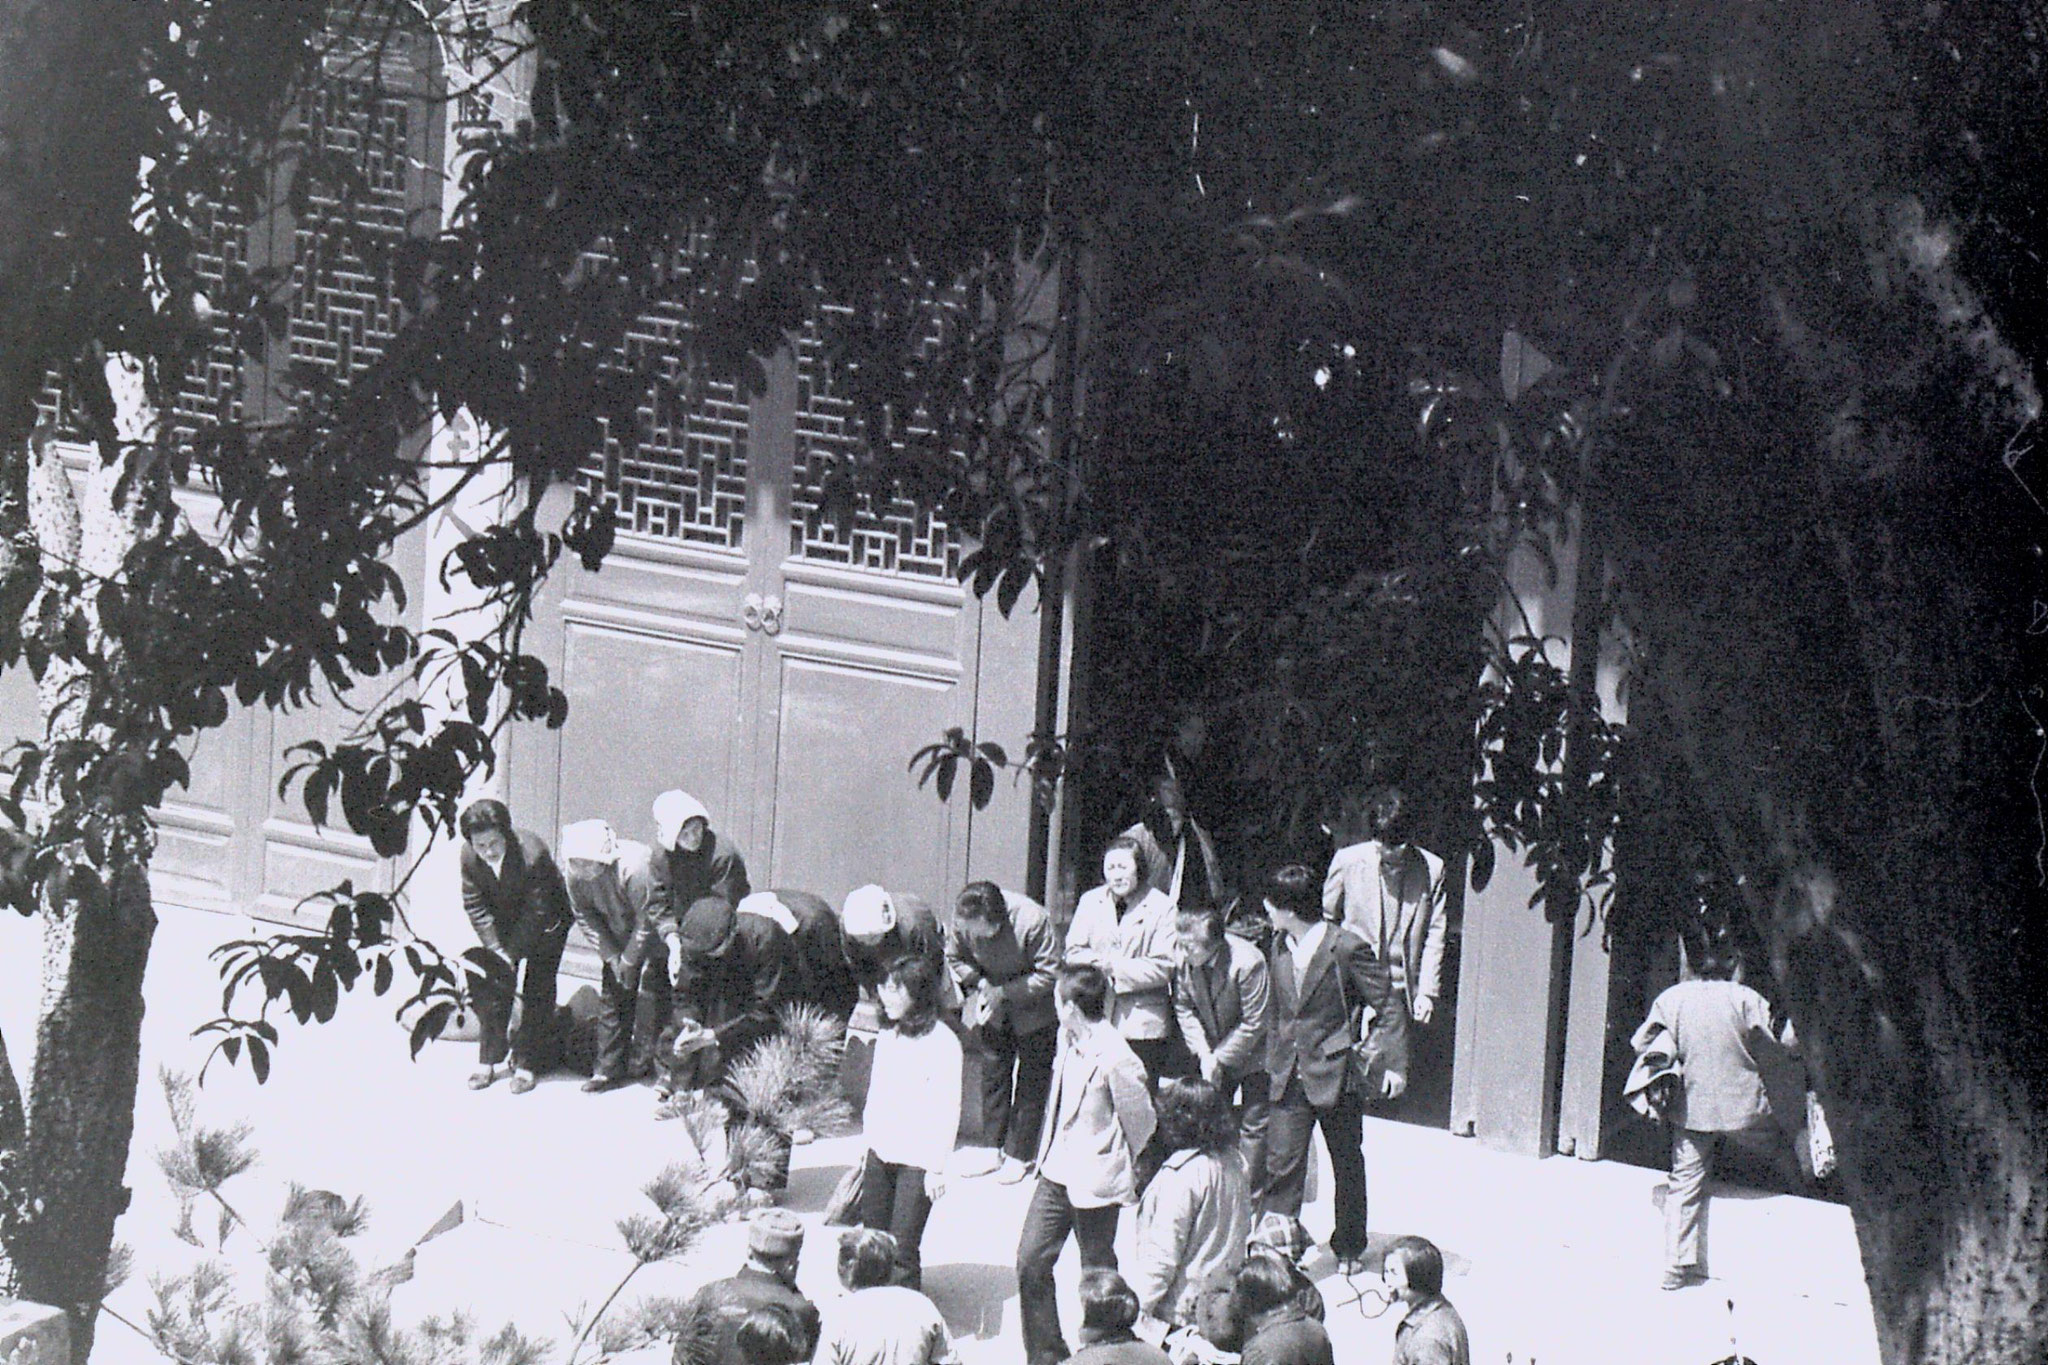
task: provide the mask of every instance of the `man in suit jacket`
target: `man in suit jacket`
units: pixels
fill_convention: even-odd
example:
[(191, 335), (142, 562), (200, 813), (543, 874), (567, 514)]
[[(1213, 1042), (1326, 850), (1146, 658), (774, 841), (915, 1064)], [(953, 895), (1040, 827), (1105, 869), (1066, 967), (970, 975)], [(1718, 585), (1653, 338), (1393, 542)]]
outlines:
[(1391, 784), (1372, 795), (1368, 820), (1374, 836), (1341, 847), (1333, 857), (1323, 884), (1323, 904), (1326, 915), (1366, 940), (1387, 967), (1413, 1021), (1427, 1025), (1441, 991), (1446, 923), (1443, 859), (1405, 840), (1402, 792)]
[(1176, 915), (1177, 969), (1173, 985), (1180, 1035), (1194, 1058), (1200, 1076), (1239, 1104), (1239, 1126), (1242, 1150), (1253, 1195), (1261, 1193), (1264, 1182), (1264, 1150), (1269, 1107), (1265, 1041), (1269, 996), (1269, 968), (1266, 958), (1246, 940), (1225, 933), (1223, 911), (1217, 907), (1182, 907)]
[(1291, 863), (1269, 877), (1263, 902), (1276, 934), (1270, 951), (1267, 1065), (1273, 1099), (1266, 1152), (1266, 1183), (1259, 1210), (1299, 1217), (1314, 1127), (1320, 1126), (1331, 1157), (1336, 1221), (1330, 1245), (1344, 1274), (1358, 1273), (1367, 1239), (1367, 1193), (1361, 1122), (1370, 1087), (1389, 1100), (1398, 1098), (1406, 1086), (1408, 1014), (1393, 991), (1389, 975), (1365, 941), (1323, 920), (1316, 877), (1306, 866)]
[(670, 1002), (670, 978), (659, 935), (660, 891), (653, 870), (653, 851), (644, 843), (619, 839), (603, 820), (586, 820), (564, 828), (560, 848), (574, 914), (602, 961), (598, 1056), (592, 1077), (582, 1085), (586, 1093), (614, 1089), (648, 1069), (646, 1051), (633, 1047), (640, 992), (644, 984), (653, 1000), (655, 1036), (665, 1022)]
[(1121, 835), (1134, 841), (1142, 851), (1149, 885), (1177, 905), (1206, 906), (1223, 904), (1224, 894), (1221, 867), (1210, 835), (1189, 811), (1179, 778), (1168, 768), (1153, 779), (1153, 799), (1140, 820)]
[[(557, 978), (572, 912), (565, 882), (545, 843), (535, 834), (513, 828), (507, 808), (496, 800), (482, 799), (464, 808), (457, 825), (464, 841), (459, 857), (464, 908), (483, 948), (497, 959), (494, 970), (469, 975), (469, 989), (480, 1027), (480, 1068), (468, 1080), (472, 1090), (493, 1085), (510, 1055), (513, 1093), (526, 1093), (534, 1087), (537, 1073), (548, 1066), (557, 1004)], [(520, 1001), (521, 1021), (516, 1036), (509, 1036), (515, 990)]]

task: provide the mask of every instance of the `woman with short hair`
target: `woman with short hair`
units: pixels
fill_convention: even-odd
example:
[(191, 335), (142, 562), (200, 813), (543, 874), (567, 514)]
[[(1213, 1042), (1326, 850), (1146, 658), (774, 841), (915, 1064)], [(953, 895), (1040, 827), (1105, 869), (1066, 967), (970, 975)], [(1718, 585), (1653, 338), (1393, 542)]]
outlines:
[(921, 1287), (921, 1241), (933, 1199), (944, 1190), (940, 1176), (954, 1148), (961, 1111), (963, 1056), (958, 1036), (941, 1022), (940, 970), (924, 955), (904, 955), (889, 963), (877, 990), (885, 1023), (876, 1041), (863, 1117), (867, 1149), (856, 1216), (865, 1227), (891, 1233), (895, 1242), (895, 1283), (914, 1289)]

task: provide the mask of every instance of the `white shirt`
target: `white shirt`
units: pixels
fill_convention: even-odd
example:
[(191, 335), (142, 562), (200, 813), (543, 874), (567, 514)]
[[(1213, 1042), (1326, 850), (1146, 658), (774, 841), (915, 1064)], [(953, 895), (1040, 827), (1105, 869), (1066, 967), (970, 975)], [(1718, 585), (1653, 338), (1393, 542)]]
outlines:
[[(929, 1298), (904, 1286), (878, 1286), (858, 1290), (823, 1307), (819, 1341), (814, 1354), (815, 1365), (944, 1365), (957, 1359), (942, 1317)], [(942, 1023), (935, 1031), (951, 1033)]]
[(1327, 931), (1327, 922), (1319, 921), (1290, 939), (1289, 948), (1297, 984), (1303, 979), (1308, 965), (1320, 946)]
[(952, 1030), (942, 1020), (921, 1036), (912, 1037), (887, 1027), (877, 1036), (863, 1118), (863, 1132), (869, 1147), (881, 1161), (937, 1172), (944, 1169), (954, 1149), (961, 1115), (963, 1062), (961, 1044)]

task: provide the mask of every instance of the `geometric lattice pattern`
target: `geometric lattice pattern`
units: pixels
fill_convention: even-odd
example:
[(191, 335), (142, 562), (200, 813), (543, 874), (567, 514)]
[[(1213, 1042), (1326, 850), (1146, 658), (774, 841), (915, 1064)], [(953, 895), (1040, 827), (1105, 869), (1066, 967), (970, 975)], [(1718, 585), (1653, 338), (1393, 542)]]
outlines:
[(824, 511), (822, 492), (827, 471), (858, 448), (852, 404), (831, 394), (817, 326), (808, 324), (797, 344), (797, 405), (790, 519), (792, 557), (880, 573), (950, 580), (958, 577), (960, 548), (958, 532), (909, 499), (899, 497), (878, 509), (866, 494), (859, 496), (852, 517), (835, 519)]
[[(629, 454), (614, 436), (586, 462), (578, 482), (592, 498), (610, 505), (620, 528), (631, 533), (732, 550), (743, 549), (747, 495), (749, 405), (737, 386), (729, 382), (706, 382), (688, 399), (677, 396), (670, 384), (654, 383), (638, 408), (638, 443)], [(681, 338), (688, 325), (679, 308), (665, 307), (639, 319), (627, 335), (628, 362), (673, 378), (681, 371)]]
[(200, 289), (219, 312), (212, 339), (203, 357), (189, 369), (171, 404), (173, 427), (187, 432), (200, 425), (226, 425), (242, 421), (244, 406), (243, 355), (227, 314), (226, 283), (231, 274), (243, 280), (248, 263), (249, 229), (242, 209), (212, 200), (194, 208), (194, 266)]

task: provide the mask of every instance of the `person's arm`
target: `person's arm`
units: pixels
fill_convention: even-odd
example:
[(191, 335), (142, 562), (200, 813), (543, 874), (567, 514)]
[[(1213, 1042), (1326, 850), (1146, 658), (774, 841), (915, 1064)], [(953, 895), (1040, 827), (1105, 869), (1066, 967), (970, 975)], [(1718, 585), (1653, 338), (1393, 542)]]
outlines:
[(571, 890), (570, 901), (575, 920), (580, 924), (605, 965), (616, 972), (626, 946), (613, 932), (607, 918), (594, 902), (599, 890), (594, 882), (581, 881)]
[(977, 965), (966, 955), (962, 942), (965, 936), (956, 925), (948, 927), (945, 933), (945, 965), (956, 986), (963, 995), (978, 988), (984, 980), (983, 974)]
[(1240, 1017), (1238, 1024), (1215, 1048), (1215, 1057), (1221, 1066), (1235, 1074), (1245, 1071), (1261, 1053), (1270, 994), (1268, 969), (1262, 958), (1252, 956), (1248, 969), (1240, 979), (1233, 971), (1233, 986), (1239, 991)]
[(719, 896), (735, 907), (751, 892), (747, 871), (743, 857), (737, 850), (727, 846), (721, 838), (715, 851), (711, 870), (711, 882), (706, 894)]
[(1193, 1003), (1193, 968), (1181, 964), (1175, 970), (1172, 993), (1175, 1017), (1183, 1042), (1196, 1061), (1198, 1074), (1208, 1079), (1214, 1053), (1208, 1041), (1205, 1028)]
[(1105, 1072), (1111, 1095), (1113, 1109), (1133, 1160), (1145, 1149), (1156, 1129), (1156, 1115), (1143, 1070), (1134, 1059), (1128, 1063), (1121, 1061), (1107, 1068)]
[(1325, 918), (1341, 922), (1344, 917), (1344, 908), (1346, 892), (1345, 878), (1352, 861), (1345, 858), (1345, 850), (1340, 849), (1332, 858), (1324, 881), (1322, 899)]
[(1115, 954), (1110, 960), (1109, 970), (1114, 989), (1122, 995), (1165, 990), (1170, 986), (1174, 969), (1173, 951), (1175, 930), (1171, 913), (1163, 907), (1127, 952)]
[(504, 951), (481, 879), (481, 859), (465, 847), (460, 856), (463, 906), (481, 945), (485, 948), (502, 956)]
[(750, 999), (744, 1012), (715, 1030), (721, 1050), (726, 1050), (726, 1041), (733, 1033), (744, 1030), (757, 1034), (777, 1028), (779, 1011), (793, 976), (789, 938), (767, 920), (759, 922), (774, 931), (750, 945), (751, 970)]
[(666, 849), (651, 849), (648, 865), (648, 904), (651, 921), (658, 936), (669, 942), (672, 954), (675, 950), (682, 911), (687, 908), (675, 905), (675, 886), (670, 854)]
[(1107, 961), (1106, 945), (1098, 940), (1105, 926), (1113, 922), (1108, 912), (1107, 901), (1094, 890), (1082, 896), (1067, 930), (1064, 957), (1068, 963), (1087, 963), (1103, 966)]
[(1173, 1172), (1161, 1172), (1148, 1187), (1141, 1203), (1137, 1224), (1136, 1255), (1126, 1278), (1139, 1301), (1141, 1320), (1167, 1318), (1175, 1305), (1167, 1302), (1186, 1256), (1196, 1209), (1194, 1192), (1184, 1187)]
[(1389, 1099), (1399, 1098), (1405, 1087), (1409, 1063), (1409, 1014), (1393, 989), (1390, 972), (1360, 942), (1354, 950), (1342, 954), (1337, 967), (1346, 973), (1348, 990), (1355, 1009), (1360, 1002), (1372, 1012), (1360, 1044), (1365, 1056), (1383, 1070), (1382, 1093)]
[(1059, 962), (1057, 936), (1049, 914), (1041, 911), (1032, 917), (1027, 928), (1015, 928), (1020, 948), (1030, 959), (1030, 968), (1002, 985), (1001, 993), (1013, 1008), (1031, 1002), (1050, 998), (1055, 987)]
[(1415, 1002), (1415, 1016), (1419, 1022), (1428, 1022), (1433, 1015), (1434, 1003), (1441, 997), (1442, 971), (1448, 915), (1445, 903), (1447, 893), (1442, 860), (1422, 850), (1430, 877), (1428, 893), (1420, 912), (1426, 916), (1421, 961), (1410, 993)]

